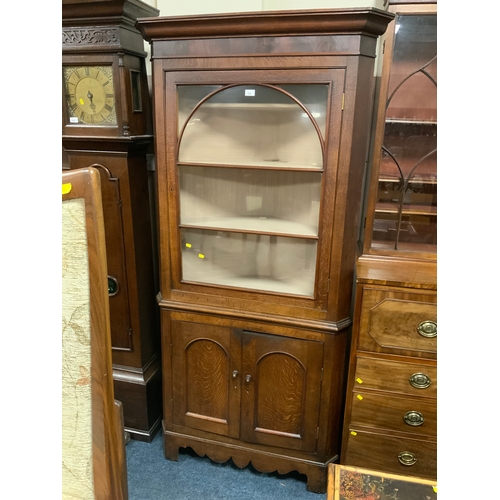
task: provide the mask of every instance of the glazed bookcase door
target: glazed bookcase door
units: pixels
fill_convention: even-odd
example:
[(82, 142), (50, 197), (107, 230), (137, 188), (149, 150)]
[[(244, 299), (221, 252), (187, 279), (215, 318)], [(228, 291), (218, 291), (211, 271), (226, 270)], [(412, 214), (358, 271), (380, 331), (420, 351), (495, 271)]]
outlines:
[(378, 139), (375, 146), (375, 175), (372, 192), (372, 222), (366, 226), (371, 229), (371, 250), (377, 252), (391, 251), (404, 252), (417, 252), (421, 254), (435, 254), (437, 245), (437, 17), (435, 5), (395, 5), (390, 8), (397, 14), (388, 31), (383, 77), (378, 129)]
[(320, 260), (327, 261), (328, 243), (331, 238), (331, 228), (321, 227), (322, 213), (332, 210), (333, 204), (321, 198), (326, 182), (332, 181), (337, 159), (331, 160), (328, 169), (326, 137), (331, 110), (332, 74), (297, 84), (297, 76), (284, 71), (277, 80), (259, 79), (253, 73), (249, 84), (243, 77), (229, 79), (226, 71), (223, 83), (210, 83), (210, 75), (204, 75), (205, 82), (193, 82), (173, 76), (167, 78), (167, 85), (173, 86), (177, 110), (175, 156), (170, 160), (176, 163), (168, 181), (177, 195), (178, 203), (170, 205), (177, 223), (171, 235), (172, 274), (174, 287), (223, 287), (234, 291), (276, 294), (311, 300), (318, 299), (319, 272), (329, 272), (319, 266)]

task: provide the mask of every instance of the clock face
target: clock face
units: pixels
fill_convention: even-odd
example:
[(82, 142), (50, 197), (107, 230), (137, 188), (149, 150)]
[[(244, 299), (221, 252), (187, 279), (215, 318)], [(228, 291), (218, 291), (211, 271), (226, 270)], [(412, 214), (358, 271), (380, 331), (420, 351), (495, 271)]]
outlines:
[(103, 126), (116, 125), (117, 123), (115, 104), (115, 97), (112, 70), (111, 66), (75, 66), (71, 67), (63, 67), (63, 74), (65, 90), (65, 95), (68, 107), (69, 119), (70, 124), (79, 124)]

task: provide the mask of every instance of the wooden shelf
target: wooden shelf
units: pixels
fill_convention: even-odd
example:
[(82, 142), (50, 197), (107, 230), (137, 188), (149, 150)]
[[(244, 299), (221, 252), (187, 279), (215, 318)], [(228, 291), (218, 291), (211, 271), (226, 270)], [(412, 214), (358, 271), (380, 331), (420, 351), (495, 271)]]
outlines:
[[(437, 185), (437, 179), (436, 177), (432, 178), (424, 178), (422, 177), (418, 179), (409, 180), (409, 184), (417, 183), (429, 185)], [(386, 177), (382, 175), (383, 176), (379, 176), (378, 182), (400, 183), (401, 179), (394, 177)]]
[(241, 102), (237, 103), (211, 103), (205, 102), (198, 110), (211, 109), (232, 109), (256, 111), (300, 111), (305, 113), (301, 107), (295, 103), (291, 104), (273, 103), (250, 103), (252, 102), (244, 103)]
[(187, 252), (183, 252), (182, 256), (183, 268), (183, 280), (200, 283), (206, 285), (215, 285), (250, 290), (257, 290), (282, 294), (298, 295), (311, 298), (314, 294), (314, 271), (306, 271), (291, 269), (289, 275), (280, 279), (262, 276), (239, 276), (224, 268), (206, 260), (198, 257), (195, 253)]
[(393, 118), (389, 118), (385, 120), (386, 125), (387, 124), (391, 124), (412, 125), (437, 126), (437, 121), (429, 120), (421, 120), (403, 119)]
[(193, 166), (221, 168), (238, 168), (261, 169), (278, 169), (294, 171), (308, 171), (306, 172), (314, 171), (323, 172), (323, 167), (321, 166), (304, 164), (302, 163), (295, 163), (277, 160), (270, 160), (252, 161), (243, 163), (225, 162), (217, 161), (216, 163), (195, 161), (192, 162), (183, 160), (178, 162), (178, 166)]
[(180, 227), (228, 231), (247, 232), (258, 234), (272, 234), (305, 238), (318, 238), (318, 229), (298, 222), (270, 217), (202, 217), (200, 218), (187, 218), (181, 220)]
[[(416, 215), (433, 216), (437, 217), (437, 207), (435, 206), (403, 205), (403, 215)], [(399, 208), (397, 204), (388, 204), (378, 203), (375, 208), (375, 213), (395, 214), (399, 213)]]

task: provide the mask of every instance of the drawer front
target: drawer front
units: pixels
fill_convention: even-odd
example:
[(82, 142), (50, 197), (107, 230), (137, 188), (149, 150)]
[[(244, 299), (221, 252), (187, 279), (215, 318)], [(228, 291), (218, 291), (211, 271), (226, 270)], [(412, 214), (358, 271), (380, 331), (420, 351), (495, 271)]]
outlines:
[(345, 464), (397, 474), (415, 476), (435, 480), (437, 476), (437, 443), (433, 442), (396, 438), (380, 434), (362, 432), (352, 429), (348, 436), (347, 449), (345, 456)]
[(416, 438), (423, 436), (433, 437), (437, 436), (437, 407), (436, 402), (431, 402), (419, 398), (397, 397), (354, 391), (351, 414), (351, 426), (364, 426), (379, 429), (409, 433)]
[(436, 302), (437, 298), (435, 292), (417, 293), (411, 293), (397, 290), (381, 289), (365, 287), (363, 293), (360, 323), (360, 330), (358, 350), (393, 353), (421, 357), (435, 358), (437, 350), (437, 309)]
[(411, 363), (379, 359), (369, 358), (358, 356), (357, 361), (354, 383), (354, 390), (377, 390), (406, 395), (437, 398), (437, 368), (435, 364), (431, 365), (422, 363)]

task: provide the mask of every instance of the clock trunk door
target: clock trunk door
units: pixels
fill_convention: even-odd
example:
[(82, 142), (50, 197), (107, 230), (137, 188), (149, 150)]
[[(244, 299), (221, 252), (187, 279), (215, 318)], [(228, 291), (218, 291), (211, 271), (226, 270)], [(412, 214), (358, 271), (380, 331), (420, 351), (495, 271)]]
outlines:
[(323, 356), (323, 344), (319, 342), (246, 332), (242, 336), (242, 354), (243, 358), (242, 377), (242, 414), (246, 416), (242, 420), (241, 436), (244, 441), (255, 443), (303, 451), (312, 452), (316, 450)]
[(129, 301), (129, 293), (127, 279), (121, 199), (119, 178), (113, 177), (106, 168), (98, 167), (101, 175), (101, 187), (105, 228), (106, 232), (106, 246), (108, 273), (108, 287), (110, 314), (112, 345), (113, 349), (126, 350), (132, 350), (132, 335)]

